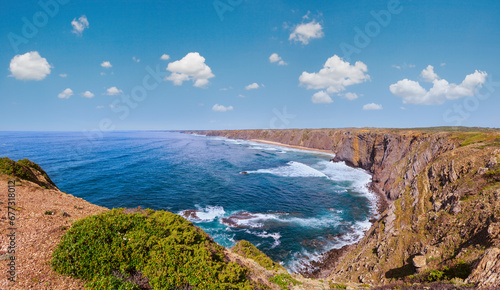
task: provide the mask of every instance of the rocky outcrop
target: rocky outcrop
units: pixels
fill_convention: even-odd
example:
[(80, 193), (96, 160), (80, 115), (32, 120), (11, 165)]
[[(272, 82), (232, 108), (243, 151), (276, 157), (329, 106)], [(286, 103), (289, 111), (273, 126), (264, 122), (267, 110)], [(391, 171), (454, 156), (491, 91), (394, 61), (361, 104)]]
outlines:
[[(359, 243), (348, 250), (328, 269), (321, 272), (323, 276), (334, 281), (382, 284), (403, 280), (409, 283), (437, 279), (466, 279), (473, 272), (468, 281), (475, 283), (496, 279), (485, 268), (492, 267), (492, 254), (485, 251), (491, 251), (500, 245), (500, 166), (500, 134), (494, 130), (435, 128), (407, 130), (385, 129), (322, 129), (207, 131), (197, 133), (240, 139), (258, 139), (317, 149), (330, 150), (336, 154), (334, 161), (343, 161), (352, 166), (364, 168), (373, 174), (372, 189), (387, 198), (388, 206)], [(435, 277), (426, 277), (434, 270)]]
[(492, 287), (500, 285), (500, 248), (490, 248), (485, 253), (476, 264), (474, 270), (465, 282), (468, 283), (476, 284), (480, 287)]

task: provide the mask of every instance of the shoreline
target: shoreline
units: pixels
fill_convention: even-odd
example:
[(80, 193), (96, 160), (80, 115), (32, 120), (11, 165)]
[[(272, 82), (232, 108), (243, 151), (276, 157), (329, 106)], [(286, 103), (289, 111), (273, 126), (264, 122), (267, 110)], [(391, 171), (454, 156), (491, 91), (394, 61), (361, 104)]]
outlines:
[(300, 146), (292, 145), (285, 144), (277, 142), (264, 140), (258, 139), (249, 139), (249, 141), (266, 144), (271, 145), (279, 146), (284, 147), (296, 149), (310, 151), (319, 152), (331, 154), (335, 154), (333, 151), (329, 150), (317, 149)]
[[(321, 254), (321, 258), (317, 261), (313, 261), (310, 265), (311, 267), (298, 272), (306, 278), (326, 278), (339, 261), (343, 259), (345, 255), (365, 238), (367, 233), (371, 230), (373, 226), (380, 218), (385, 210), (388, 208), (389, 202), (385, 194), (380, 189), (376, 187), (372, 180), (367, 185), (368, 190), (376, 196), (376, 215), (370, 218), (369, 221), (371, 224), (370, 228), (363, 235), (360, 240), (354, 243), (342, 246), (341, 248), (329, 250)], [(258, 139), (250, 139), (250, 141), (266, 144), (303, 150), (319, 152), (332, 154), (335, 156), (334, 152), (330, 150), (317, 149), (300, 146), (284, 144), (277, 142)], [(358, 167), (347, 165), (353, 168), (360, 168)], [(373, 173), (366, 170), (373, 177)]]
[[(375, 185), (372, 179), (367, 185), (368, 190), (373, 193), (377, 197), (376, 202), (377, 210), (377, 214), (380, 215), (387, 209), (388, 205), (388, 200), (385, 194), (378, 189)], [(309, 151), (316, 152), (326, 153), (335, 155), (335, 153), (331, 150), (318, 149), (300, 146), (294, 145), (290, 145), (278, 142), (270, 141), (259, 139), (249, 139), (249, 141), (266, 144), (296, 149)], [(346, 163), (347, 166), (358, 169), (362, 169), (363, 168), (352, 166)], [(369, 172), (373, 179), (373, 173), (367, 170), (364, 171)]]

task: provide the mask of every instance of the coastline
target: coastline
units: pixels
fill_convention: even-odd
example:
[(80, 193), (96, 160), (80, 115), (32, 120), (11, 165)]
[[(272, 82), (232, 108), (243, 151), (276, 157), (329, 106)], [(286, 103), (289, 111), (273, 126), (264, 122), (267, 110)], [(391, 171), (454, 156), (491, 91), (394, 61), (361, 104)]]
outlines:
[(326, 153), (331, 154), (335, 154), (334, 152), (330, 150), (326, 150), (310, 148), (301, 146), (291, 145), (281, 143), (277, 142), (264, 140), (258, 139), (250, 139), (249, 141), (266, 144), (270, 145), (274, 145), (278, 146), (285, 147), (302, 150), (318, 152)]
[[(379, 189), (374, 185), (372, 180), (367, 186), (369, 190), (377, 196), (376, 204), (377, 210), (378, 215), (382, 215), (383, 212), (387, 209), (388, 205), (388, 200), (385, 194)], [(326, 153), (335, 155), (334, 151), (328, 150), (318, 149), (300, 146), (286, 144), (278, 142), (270, 141), (259, 139), (249, 139), (249, 141), (266, 144), (296, 149), (309, 151), (316, 152)], [(352, 166), (346, 163), (349, 166), (353, 168), (360, 168), (358, 167)], [(368, 172), (373, 176), (372, 172), (366, 171)]]
[[(310, 265), (312, 267), (308, 267), (298, 272), (302, 275), (307, 278), (319, 279), (328, 277), (331, 272), (338, 263), (344, 258), (346, 254), (358, 244), (374, 226), (377, 220), (379, 220), (383, 213), (388, 207), (389, 202), (385, 194), (380, 189), (376, 187), (372, 180), (367, 185), (369, 191), (376, 195), (376, 203), (377, 215), (373, 217), (369, 220), (371, 224), (370, 228), (366, 231), (361, 239), (354, 243), (342, 246), (341, 248), (329, 250), (321, 254), (321, 258), (317, 261), (312, 261)], [(250, 139), (250, 141), (266, 144), (303, 150), (317, 152), (326, 153), (336, 155), (332, 150), (325, 150), (285, 144), (277, 142), (258, 139)], [(373, 173), (368, 171), (372, 177), (373, 179)], [(360, 168), (350, 165), (349, 166), (355, 168)]]

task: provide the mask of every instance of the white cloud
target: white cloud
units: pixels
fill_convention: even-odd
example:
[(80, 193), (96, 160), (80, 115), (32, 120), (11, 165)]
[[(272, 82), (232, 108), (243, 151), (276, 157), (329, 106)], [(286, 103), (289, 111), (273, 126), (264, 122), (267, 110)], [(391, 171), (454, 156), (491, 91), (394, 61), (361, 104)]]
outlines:
[(349, 100), (354, 100), (358, 98), (359, 96), (355, 93), (348, 92), (346, 93), (341, 96)]
[(282, 59), (277, 53), (273, 53), (269, 58), (269, 59), (271, 63), (275, 63), (278, 62), (278, 65), (283, 66), (283, 65), (287, 65), (287, 63), (283, 60)]
[(428, 65), (426, 69), (422, 70), (421, 75), (422, 79), (427, 82), (432, 82), (435, 80), (439, 79), (439, 76), (434, 72), (434, 68), (432, 65)]
[(103, 109), (105, 107), (103, 106), (96, 106), (96, 109)]
[(366, 72), (368, 71), (367, 67), (364, 63), (359, 61), (352, 65), (348, 62), (345, 61), (336, 55), (332, 56), (325, 63), (322, 69), (316, 73), (303, 72), (299, 78), (300, 85), (305, 85), (309, 89), (324, 90), (325, 88), (328, 94), (338, 93), (344, 90), (348, 86), (365, 82), (371, 78)]
[(58, 94), (58, 98), (64, 99), (68, 99), (73, 95), (73, 91), (69, 88), (66, 89), (62, 91), (62, 92)]
[(417, 65), (411, 64), (409, 64), (409, 68), (415, 68), (416, 66)]
[(111, 87), (106, 90), (106, 94), (110, 96), (116, 95), (120, 95), (118, 94), (123, 93), (123, 91), (119, 89), (115, 86)]
[(65, 78), (67, 77), (67, 74), (59, 74), (60, 77)]
[(368, 103), (370, 104), (366, 104), (363, 106), (363, 110), (381, 110), (383, 109), (382, 105), (373, 103)]
[(78, 35), (82, 35), (83, 31), (90, 26), (86, 16), (84, 15), (82, 15), (82, 16), (78, 18), (78, 21), (75, 17), (71, 23), (73, 30), (72, 32)]
[(403, 103), (408, 104), (434, 105), (443, 103), (447, 100), (452, 100), (460, 98), (474, 96), (477, 92), (478, 88), (481, 88), (485, 81), (486, 81), (487, 73), (476, 70), (473, 74), (467, 75), (461, 84), (449, 83), (444, 79), (435, 79), (432, 81), (433, 85), (428, 91), (421, 86), (419, 82), (406, 79), (401, 80), (394, 84), (390, 85), (390, 91), (395, 95), (403, 98)]
[(247, 90), (258, 89), (260, 87), (259, 84), (255, 83), (253, 83), (248, 85), (244, 88)]
[(297, 42), (301, 42), (306, 45), (308, 44), (310, 40), (315, 39), (321, 38), (325, 35), (324, 34), (322, 30), (323, 29), (322, 25), (314, 20), (311, 22), (307, 23), (303, 23), (296, 26), (293, 31), (289, 36), (289, 40), (293, 40)]
[(166, 54), (164, 54), (159, 58), (162, 60), (169, 60), (170, 58), (170, 56)]
[(138, 63), (141, 61), (141, 60), (137, 58), (134, 56), (133, 55), (132, 60)]
[(84, 91), (86, 92), (82, 93), (82, 96), (88, 98), (93, 98), (95, 96), (92, 92), (88, 91)]
[(397, 69), (400, 70), (401, 68), (401, 66), (397, 65), (392, 65), (392, 67)]
[(446, 62), (445, 64), (444, 62), (439, 65), (442, 67), (446, 66)]
[(239, 94), (238, 97), (243, 98), (245, 98), (245, 96), (241, 94)]
[(205, 58), (201, 56), (198, 52), (190, 52), (184, 57), (180, 60), (175, 61), (168, 64), (167, 70), (173, 73), (169, 76), (164, 79), (171, 81), (176, 85), (181, 85), (185, 81), (192, 80), (195, 87), (205, 87), (209, 83), (208, 79), (215, 77), (211, 70), (209, 66), (205, 64)]
[(107, 69), (112, 67), (111, 63), (108, 61), (104, 61), (101, 63), (101, 67), (105, 68)]
[(34, 80), (38, 81), (42, 80), (51, 73), (51, 67), (45, 58), (41, 57), (37, 51), (32, 51), (26, 53), (22, 55), (18, 55), (14, 56), (11, 60), (9, 69), (13, 77), (19, 80)]
[(100, 75), (103, 76), (107, 74), (105, 72), (101, 72)]
[(233, 106), (226, 106), (228, 107), (221, 105), (215, 104), (212, 108), (213, 111), (220, 112), (232, 111), (234, 109)]
[(329, 95), (324, 91), (319, 91), (314, 94), (311, 99), (313, 103), (319, 104), (320, 103), (332, 103), (333, 101)]

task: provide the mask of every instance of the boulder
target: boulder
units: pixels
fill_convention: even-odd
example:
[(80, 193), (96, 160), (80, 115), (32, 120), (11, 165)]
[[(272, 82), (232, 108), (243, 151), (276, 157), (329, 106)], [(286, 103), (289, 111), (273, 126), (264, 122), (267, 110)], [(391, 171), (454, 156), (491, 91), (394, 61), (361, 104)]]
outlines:
[(422, 255), (416, 255), (412, 260), (413, 265), (418, 273), (422, 272), (426, 267), (427, 266), (426, 261), (426, 257)]

